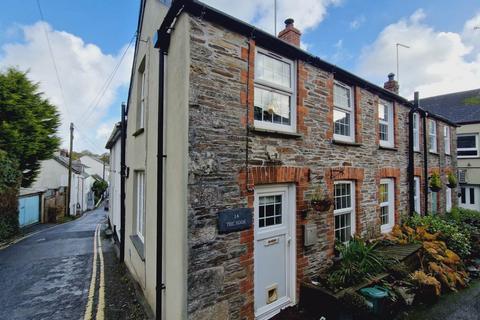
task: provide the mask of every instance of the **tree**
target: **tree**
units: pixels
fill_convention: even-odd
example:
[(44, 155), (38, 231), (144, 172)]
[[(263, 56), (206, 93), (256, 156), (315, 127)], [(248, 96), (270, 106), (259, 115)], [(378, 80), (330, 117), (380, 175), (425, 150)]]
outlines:
[(93, 183), (92, 190), (94, 192), (95, 198), (95, 202), (97, 202), (107, 189), (108, 188), (108, 184), (106, 181), (102, 180), (98, 180)]
[(25, 72), (11, 68), (0, 74), (0, 149), (4, 150), (10, 157), (17, 160), (20, 166), (19, 168), (22, 173), (21, 187), (27, 187), (32, 184), (38, 174), (40, 167), (40, 161), (52, 158), (54, 151), (60, 146), (60, 138), (56, 135), (60, 124), (60, 117), (56, 107), (49, 102), (39, 90), (39, 85), (29, 80)]

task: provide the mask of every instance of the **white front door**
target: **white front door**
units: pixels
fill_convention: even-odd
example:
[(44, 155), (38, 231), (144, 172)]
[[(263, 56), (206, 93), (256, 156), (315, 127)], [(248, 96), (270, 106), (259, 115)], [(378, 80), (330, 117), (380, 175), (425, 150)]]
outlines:
[(254, 207), (255, 218), (254, 229), (254, 295), (255, 315), (256, 319), (269, 319), (283, 308), (295, 303), (295, 186), (278, 185), (274, 186), (256, 187)]

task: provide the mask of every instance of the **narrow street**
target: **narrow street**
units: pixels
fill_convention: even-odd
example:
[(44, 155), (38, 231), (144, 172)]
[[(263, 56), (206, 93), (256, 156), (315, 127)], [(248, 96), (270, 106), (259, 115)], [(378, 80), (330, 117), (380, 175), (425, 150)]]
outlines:
[[(2, 288), (0, 295), (0, 319), (97, 319), (110, 318), (105, 315), (105, 305), (118, 311), (121, 307), (116, 308), (115, 302), (106, 301), (105, 294), (105, 282), (112, 278), (110, 273), (106, 278), (103, 271), (105, 265), (111, 266), (116, 264), (112, 246), (110, 241), (103, 240), (98, 236), (97, 250), (96, 268), (93, 267), (96, 229), (106, 222), (105, 212), (102, 207), (88, 213), (77, 220), (47, 229), (0, 251), (0, 281)], [(92, 281), (92, 269), (96, 269), (95, 281)], [(121, 301), (122, 305), (128, 307), (129, 302)]]

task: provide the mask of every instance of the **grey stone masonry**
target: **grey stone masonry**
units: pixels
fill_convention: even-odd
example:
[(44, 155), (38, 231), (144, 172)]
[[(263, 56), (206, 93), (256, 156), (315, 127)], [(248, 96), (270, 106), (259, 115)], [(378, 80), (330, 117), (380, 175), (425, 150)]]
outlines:
[[(377, 106), (379, 95), (350, 83), (355, 89), (355, 127), (357, 131), (355, 145), (336, 144), (332, 139), (333, 125), (333, 85), (336, 75), (302, 61), (296, 61), (296, 92), (297, 132), (291, 136), (250, 130), (247, 137), (247, 125), (253, 126), (253, 87), (252, 82), (255, 47), (254, 38), (249, 53), (248, 48), (249, 39), (210, 22), (190, 16), (191, 29), (189, 121), (188, 236), (188, 313), (190, 319), (228, 319), (253, 319), (253, 241), (252, 230), (222, 234), (217, 231), (217, 212), (226, 208), (253, 207), (252, 192), (248, 189), (263, 179), (260, 173), (261, 168), (278, 175), (267, 183), (290, 181), (297, 184), (297, 289), (301, 281), (308, 280), (330, 264), (333, 253), (334, 239), (333, 210), (321, 213), (309, 213), (303, 219), (300, 209), (308, 209), (308, 199), (318, 187), (331, 196), (333, 183), (337, 179), (356, 180), (356, 229), (359, 234), (366, 237), (376, 236), (380, 234), (378, 192), (380, 178), (395, 178), (396, 220), (408, 212), (409, 195), (407, 170), (408, 162), (408, 108), (395, 101), (395, 147), (390, 149), (380, 148), (378, 141), (378, 119)], [(451, 156), (445, 156), (443, 142), (443, 122), (437, 120), (438, 154), (429, 154), (429, 167), (441, 173), (444, 180), (447, 171), (456, 172), (456, 139), (455, 128), (451, 128)], [(314, 246), (303, 247), (302, 224), (317, 224), (318, 240)], [(423, 172), (422, 152), (414, 154), (416, 171)], [(440, 211), (445, 211), (445, 188), (439, 194)], [(291, 168), (298, 168), (293, 179), (289, 179)], [(250, 166), (246, 170), (246, 156)], [(458, 199), (453, 195), (453, 205)], [(250, 109), (247, 117), (247, 102)]]

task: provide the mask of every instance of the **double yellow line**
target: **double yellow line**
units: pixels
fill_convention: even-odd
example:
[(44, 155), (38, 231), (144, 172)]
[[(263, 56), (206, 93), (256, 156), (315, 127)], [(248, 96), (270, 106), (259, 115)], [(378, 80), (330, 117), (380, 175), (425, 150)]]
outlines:
[(98, 294), (98, 300), (95, 318), (97, 320), (104, 320), (105, 298), (105, 287), (104, 264), (104, 260), (100, 235), (100, 223), (96, 227), (94, 237), (94, 242), (92, 275), (89, 289), (88, 298), (86, 309), (84, 317), (84, 320), (91, 320), (93, 315), (94, 299), (96, 290), (97, 274), (97, 255), (100, 263), (99, 285), (97, 290)]

